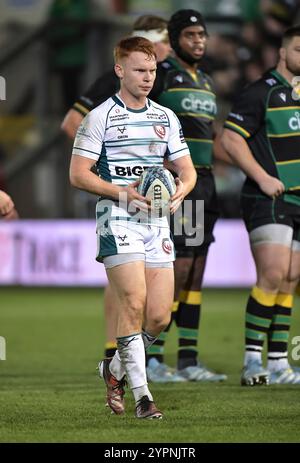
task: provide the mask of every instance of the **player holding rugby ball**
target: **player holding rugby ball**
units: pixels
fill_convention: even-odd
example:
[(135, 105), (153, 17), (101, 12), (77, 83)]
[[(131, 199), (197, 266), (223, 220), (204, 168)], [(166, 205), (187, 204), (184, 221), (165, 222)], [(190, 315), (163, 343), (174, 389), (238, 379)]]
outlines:
[[(124, 414), (124, 381), (126, 376), (135, 400), (137, 418), (161, 418), (162, 414), (155, 405), (147, 384), (145, 364), (145, 351), (169, 322), (174, 290), (173, 262), (174, 254), (168, 223), (166, 217), (154, 217), (151, 213), (147, 221), (137, 221), (127, 208), (120, 206), (120, 198), (127, 194), (127, 206), (135, 199), (151, 210), (145, 197), (139, 194), (136, 189), (141, 168), (154, 165), (163, 167), (164, 156), (171, 162), (174, 170), (179, 176), (176, 193), (172, 197), (171, 214), (195, 185), (196, 173), (177, 118), (171, 110), (151, 101), (147, 97), (154, 83), (156, 71), (155, 53), (151, 42), (141, 37), (132, 37), (120, 41), (115, 50), (115, 71), (120, 80), (120, 92), (107, 100), (88, 114), (78, 130), (74, 144), (70, 170), (71, 183), (76, 187), (100, 196), (97, 206), (98, 260), (104, 263), (109, 281), (118, 301), (117, 351), (114, 357), (100, 362), (100, 372), (107, 386), (107, 402), (115, 414)], [(96, 160), (99, 176), (90, 171)]]

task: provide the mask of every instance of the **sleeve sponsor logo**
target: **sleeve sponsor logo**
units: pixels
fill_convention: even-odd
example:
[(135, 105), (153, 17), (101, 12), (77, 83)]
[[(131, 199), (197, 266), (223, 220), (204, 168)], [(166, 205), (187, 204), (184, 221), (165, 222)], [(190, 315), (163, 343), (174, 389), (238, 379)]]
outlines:
[(234, 118), (240, 121), (244, 121), (244, 119), (242, 115), (235, 113), (231, 112), (230, 111), (229, 116)]
[(275, 79), (271, 78), (270, 79), (266, 79), (266, 81), (265, 81), (269, 86), (273, 86), (277, 83)]
[(80, 136), (78, 137), (83, 137), (90, 138), (90, 135), (88, 129), (82, 124), (81, 124), (78, 129), (77, 132), (77, 137)]
[(87, 97), (84, 97), (84, 96), (80, 98), (81, 101), (86, 103), (90, 106), (91, 106), (93, 105), (93, 101)]

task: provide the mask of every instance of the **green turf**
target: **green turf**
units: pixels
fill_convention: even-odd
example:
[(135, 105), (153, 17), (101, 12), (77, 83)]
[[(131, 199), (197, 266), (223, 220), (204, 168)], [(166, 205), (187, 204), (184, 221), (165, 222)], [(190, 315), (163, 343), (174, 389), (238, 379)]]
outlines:
[[(104, 406), (104, 387), (101, 380), (97, 379), (96, 364), (102, 355), (103, 345), (103, 330), (102, 291), (94, 289), (20, 289), (0, 288), (0, 335), (6, 337), (7, 349), (7, 361), (0, 361), (0, 442), (187, 442), (300, 442), (300, 386), (276, 386), (253, 388), (242, 388), (238, 385), (243, 352), (243, 332), (244, 308), (248, 292), (240, 290), (204, 290), (203, 313), (200, 346), (203, 360), (210, 366), (229, 375), (229, 380), (223, 384), (186, 383), (178, 385), (150, 385), (158, 406), (165, 412), (165, 418), (160, 422), (137, 421), (134, 417), (134, 408), (131, 393), (127, 391), (127, 411), (124, 417), (112, 416)], [(172, 329), (167, 344), (167, 361), (175, 366), (176, 329)], [(300, 336), (300, 303), (298, 298), (295, 307), (291, 334)]]

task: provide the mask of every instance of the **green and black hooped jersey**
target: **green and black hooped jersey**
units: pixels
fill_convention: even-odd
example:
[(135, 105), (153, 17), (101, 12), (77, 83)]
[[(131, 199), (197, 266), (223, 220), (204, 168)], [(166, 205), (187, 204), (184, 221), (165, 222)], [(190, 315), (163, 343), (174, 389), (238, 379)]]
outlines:
[[(293, 98), (293, 87), (275, 70), (270, 70), (261, 79), (245, 88), (234, 105), (225, 124), (226, 128), (234, 131), (245, 138), (253, 155), (259, 164), (271, 175), (281, 180), (285, 186), (284, 200), (300, 206), (300, 101)], [(259, 195), (263, 194), (256, 183), (247, 178), (242, 192), (247, 195)]]
[(151, 98), (174, 111), (179, 119), (183, 130), (184, 136), (189, 148), (193, 162), (195, 167), (212, 167), (213, 137), (213, 122), (217, 114), (216, 98), (211, 78), (198, 69), (194, 77), (177, 62), (174, 58), (169, 58), (158, 66), (156, 79), (153, 90), (151, 92)]

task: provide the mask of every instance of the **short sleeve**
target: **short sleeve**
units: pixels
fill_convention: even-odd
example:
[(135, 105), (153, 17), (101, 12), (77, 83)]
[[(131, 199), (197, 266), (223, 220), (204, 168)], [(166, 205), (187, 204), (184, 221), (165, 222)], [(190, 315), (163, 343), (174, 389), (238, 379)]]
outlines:
[[(75, 138), (73, 147), (72, 154), (78, 155), (92, 159), (96, 161), (98, 160), (102, 150), (105, 128), (105, 124), (103, 118), (100, 117), (99, 111), (100, 110), (96, 109), (87, 114), (79, 127)], [(103, 109), (102, 113), (106, 111)]]
[(225, 122), (224, 127), (237, 133), (246, 139), (250, 138), (256, 134), (264, 122), (265, 109), (264, 100), (264, 93), (262, 87), (258, 83), (257, 85), (253, 84), (245, 88), (237, 98), (233, 105), (232, 109)]
[(182, 129), (181, 125), (176, 115), (171, 110), (168, 114), (170, 123), (170, 132), (168, 142), (167, 158), (169, 161), (173, 161), (181, 157), (186, 155), (190, 155), (189, 149), (185, 140)]

